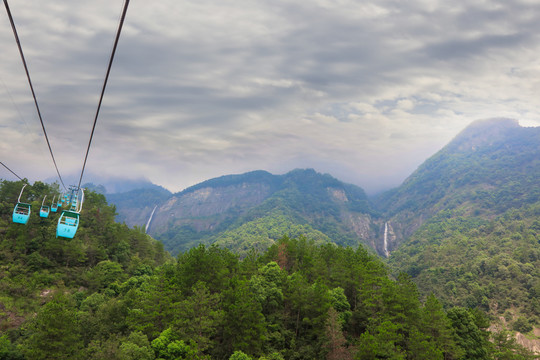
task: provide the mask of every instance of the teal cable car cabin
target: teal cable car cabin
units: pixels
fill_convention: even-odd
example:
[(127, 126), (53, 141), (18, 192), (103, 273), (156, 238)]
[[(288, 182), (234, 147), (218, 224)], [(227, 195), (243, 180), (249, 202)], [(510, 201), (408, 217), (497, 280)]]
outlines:
[(79, 223), (79, 219), (80, 213), (72, 211), (64, 210), (61, 215), (58, 221), (56, 236), (58, 237), (73, 238), (75, 235), (78, 228)]
[(42, 205), (40, 208), (40, 217), (45, 218), (46, 218), (49, 216), (50, 210), (49, 206), (45, 205), (44, 205), (46, 197), (46, 194), (43, 200)]
[(17, 204), (14, 209), (13, 214), (13, 221), (14, 223), (27, 224), (28, 221), (30, 216), (31, 210), (31, 206), (30, 204), (22, 203), (17, 203)]
[(13, 212), (13, 223), (27, 224), (30, 217), (31, 209), (31, 205), (29, 204), (24, 203), (20, 202), (22, 194), (27, 184), (24, 184), (23, 188), (22, 188), (16, 205)]
[(81, 192), (81, 200), (77, 201), (76, 195), (74, 196), (75, 200), (72, 204), (71, 210), (63, 210), (58, 221), (56, 235), (58, 237), (70, 238), (71, 240), (75, 235), (79, 225), (80, 213), (82, 209), (82, 205), (84, 200), (84, 189), (74, 189), (73, 192), (80, 190)]

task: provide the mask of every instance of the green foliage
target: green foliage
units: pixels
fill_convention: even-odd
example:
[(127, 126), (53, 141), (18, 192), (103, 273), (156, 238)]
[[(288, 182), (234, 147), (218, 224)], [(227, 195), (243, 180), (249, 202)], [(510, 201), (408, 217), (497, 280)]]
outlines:
[(183, 339), (188, 339), (197, 345), (197, 349), (198, 355), (202, 356), (209, 348), (215, 345), (214, 336), (218, 331), (218, 327), (223, 325), (224, 312), (220, 306), (220, 294), (216, 293), (212, 294), (203, 282), (197, 282), (193, 287), (191, 291), (192, 295), (188, 297), (177, 305), (176, 309), (181, 314), (173, 324), (174, 331), (179, 334)]
[(455, 331), (457, 344), (464, 351), (464, 355), (460, 358), (470, 360), (490, 359), (489, 354), (490, 343), (488, 341), (488, 333), (477, 326), (475, 317), (469, 310), (462, 308), (456, 307), (449, 310), (448, 316)]
[(532, 351), (528, 350), (517, 344), (516, 340), (509, 332), (503, 331), (492, 333), (492, 340), (494, 348), (493, 355), (493, 359), (502, 360), (535, 360), (539, 358), (539, 356), (535, 355)]
[(229, 289), (224, 291), (223, 296), (224, 321), (223, 336), (223, 349), (230, 351), (238, 349), (253, 354), (260, 354), (265, 337), (265, 318), (261, 311), (261, 305), (257, 301), (247, 282), (233, 277)]
[(155, 359), (154, 351), (151, 349), (150, 344), (146, 336), (140, 332), (132, 332), (129, 336), (126, 341), (122, 342), (119, 348), (119, 360), (151, 360)]
[(512, 210), (489, 221), (476, 218), (466, 218), (447, 212), (436, 217), (420, 228), (410, 241), (394, 252), (390, 261), (392, 267), (408, 273), (413, 277), (421, 292), (425, 294), (432, 291), (447, 306), (477, 307), (495, 316), (501, 316), (511, 308), (518, 314), (526, 315), (533, 323), (540, 324), (540, 298), (537, 294), (540, 275), (540, 233), (534, 228), (540, 203), (517, 210)]
[[(538, 178), (538, 143), (539, 133), (537, 129), (524, 128), (511, 124), (497, 133), (489, 135), (490, 131), (497, 132), (497, 126), (491, 126), (478, 130), (472, 126), (467, 129), (443, 149), (429, 159), (413, 173), (399, 189), (383, 197), (387, 207), (395, 211), (411, 210), (416, 211), (424, 207), (430, 207), (445, 198), (448, 194), (453, 193), (453, 206), (468, 200), (478, 201), (482, 207), (478, 209), (502, 211), (527, 203), (531, 203), (539, 200), (540, 193), (535, 185)], [(389, 204), (399, 198), (398, 204)]]
[(25, 344), (25, 351), (28, 357), (32, 359), (71, 359), (76, 358), (83, 345), (82, 341), (81, 332), (76, 314), (75, 305), (70, 296), (64, 294), (62, 288), (54, 295), (53, 299), (42, 307), (35, 318), (32, 320), (28, 329), (29, 336)]
[(162, 332), (159, 337), (152, 341), (151, 345), (156, 355), (156, 360), (187, 360), (196, 359), (196, 351), (182, 340), (169, 328)]
[(398, 344), (404, 340), (398, 330), (399, 326), (388, 321), (386, 321), (373, 328), (370, 332), (366, 332), (362, 334), (359, 340), (359, 351), (356, 356), (356, 359), (375, 359), (379, 358), (397, 360), (404, 360), (406, 356), (405, 352)]
[[(522, 348), (498, 338), (497, 345), (490, 345), (485, 331), (486, 321), (480, 312), (456, 308), (446, 314), (438, 300), (432, 296), (422, 306), (417, 288), (408, 274), (402, 273), (391, 279), (384, 264), (363, 248), (346, 248), (327, 243), (319, 244), (303, 236), (297, 238), (281, 237), (263, 253), (250, 253), (242, 260), (230, 251), (216, 246), (201, 245), (178, 255), (177, 260), (166, 262), (167, 255), (145, 234), (114, 223), (114, 208), (108, 206), (103, 196), (89, 192), (80, 232), (72, 241), (54, 238), (54, 221), (33, 218), (28, 226), (17, 226), (9, 221), (10, 210), (6, 205), (0, 213), (1, 225), (0, 319), (1, 323), (0, 354), (7, 359), (100, 359), (117, 360), (140, 359), (222, 359), (235, 358), (309, 360), (367, 358), (409, 359), (486, 359), (495, 354), (508, 355), (508, 349), (519, 355)], [(535, 269), (529, 252), (519, 251), (514, 255), (528, 260), (532, 264), (522, 269), (532, 275)], [(512, 264), (507, 263), (505, 276), (520, 276)], [(536, 291), (534, 279), (529, 278), (531, 291)], [(522, 238), (515, 241), (528, 241), (522, 232)]]
[(241, 255), (245, 255), (249, 251), (255, 250), (261, 252), (267, 249), (285, 234), (291, 237), (305, 236), (320, 243), (325, 242), (330, 242), (330, 237), (306, 224), (302, 225), (295, 221), (289, 216), (280, 211), (271, 211), (268, 215), (243, 224), (237, 228), (223, 232), (216, 237), (214, 244), (228, 248)]
[(514, 321), (512, 328), (516, 331), (523, 333), (525, 333), (530, 332), (533, 328), (533, 327), (530, 323), (525, 317), (521, 316)]
[(279, 353), (278, 352), (274, 352), (268, 355), (262, 356), (257, 360), (284, 360), (283, 356)]
[(229, 358), (229, 360), (252, 360), (252, 358), (241, 351), (235, 351)]
[(0, 359), (5, 360), (23, 360), (24, 356), (20, 350), (11, 342), (7, 335), (2, 335), (0, 338)]

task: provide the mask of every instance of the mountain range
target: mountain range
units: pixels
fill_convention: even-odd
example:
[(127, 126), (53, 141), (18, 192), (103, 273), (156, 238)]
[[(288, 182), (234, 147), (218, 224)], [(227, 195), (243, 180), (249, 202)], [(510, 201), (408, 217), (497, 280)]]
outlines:
[(474, 122), (446, 146), (426, 161), (397, 188), (371, 198), (358, 186), (344, 183), (327, 174), (320, 174), (311, 169), (297, 169), (283, 175), (273, 175), (264, 171), (255, 171), (244, 174), (223, 176), (203, 182), (175, 194), (155, 185), (116, 194), (107, 194), (108, 200), (117, 206), (118, 220), (132, 226), (147, 227), (147, 232), (164, 243), (166, 248), (174, 253), (188, 249), (198, 242), (221, 244), (237, 251), (253, 248), (264, 249), (282, 235), (295, 236), (303, 234), (319, 240), (354, 246), (363, 243), (384, 257), (396, 249), (427, 221), (442, 211), (451, 210), (488, 219), (509, 209), (536, 202), (540, 199), (538, 181), (540, 173), (540, 128), (521, 128), (517, 121), (508, 119), (491, 119)]
[(326, 174), (320, 174), (311, 169), (298, 169), (283, 175), (273, 175), (265, 171), (256, 171), (239, 175), (229, 175), (209, 180), (189, 188), (179, 193), (169, 195), (159, 188), (135, 190), (127, 193), (109, 195), (108, 200), (117, 205), (120, 220), (130, 225), (145, 226), (148, 233), (165, 244), (166, 248), (174, 253), (188, 249), (200, 242), (221, 244), (243, 254), (252, 249), (264, 250), (284, 235), (295, 237), (303, 235), (321, 242), (333, 241), (339, 244), (355, 246), (361, 243), (376, 249), (379, 230), (374, 225), (378, 216), (363, 190), (356, 186), (344, 183)]
[[(496, 319), (495, 324), (524, 333), (536, 331), (536, 340), (540, 336), (540, 238), (540, 128), (520, 127), (517, 121), (506, 119), (491, 119), (472, 123), (443, 148), (427, 160), (397, 188), (369, 198), (360, 187), (342, 182), (327, 174), (321, 174), (311, 169), (297, 169), (283, 175), (273, 175), (264, 171), (255, 171), (244, 174), (224, 176), (206, 181), (174, 194), (157, 187), (136, 190), (107, 196), (117, 207), (118, 219), (132, 226), (145, 227), (149, 234), (163, 242), (166, 249), (174, 253), (183, 252), (199, 243), (222, 245), (246, 256), (251, 251), (262, 251), (284, 236), (296, 238), (301, 237), (348, 246), (364, 245), (382, 257), (388, 257), (388, 264), (394, 273), (405, 272), (413, 278), (424, 296), (432, 292), (447, 306), (480, 307)], [(528, 339), (530, 347), (540, 351), (540, 341)]]

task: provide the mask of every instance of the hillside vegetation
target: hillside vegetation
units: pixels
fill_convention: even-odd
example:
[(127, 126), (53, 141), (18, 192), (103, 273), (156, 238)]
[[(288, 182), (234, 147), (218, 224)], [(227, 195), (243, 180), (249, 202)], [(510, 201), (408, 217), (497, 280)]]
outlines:
[(493, 322), (512, 330), (526, 333), (540, 345), (540, 340), (532, 334), (532, 329), (540, 325), (540, 142), (540, 128), (523, 128), (510, 120), (492, 120), (473, 123), (444, 148), (427, 161), (398, 188), (380, 197), (378, 203), (396, 234), (389, 263), (396, 275), (401, 271), (410, 274), (424, 296), (432, 292), (447, 306), (462, 306), (482, 309), (490, 314)]
[(489, 219), (501, 214), (508, 210), (532, 204), (540, 201), (540, 128), (522, 128), (515, 120), (498, 119), (474, 122), (439, 152), (427, 160), (399, 187), (384, 194), (375, 200), (377, 205), (391, 224), (396, 234), (396, 238), (391, 248), (396, 248), (409, 237), (425, 222), (441, 211), (459, 209), (462, 215)]
[[(259, 255), (249, 254), (242, 260), (226, 249), (201, 245), (179, 255), (175, 262), (164, 253), (160, 244), (139, 231), (114, 223), (114, 208), (107, 205), (103, 196), (89, 191), (82, 215), (81, 225), (74, 239), (54, 238), (55, 218), (44, 219), (34, 216), (28, 225), (13, 224), (10, 220), (13, 204), (22, 184), (4, 181), (0, 185), (1, 204), (0, 219), (2, 269), (0, 275), (0, 359), (147, 359), (377, 359), (534, 359), (532, 355), (503, 333), (491, 337), (485, 329), (489, 323), (480, 312), (458, 307), (444, 311), (438, 300), (432, 295), (422, 304), (415, 285), (405, 273), (391, 280), (383, 263), (361, 246), (355, 250), (330, 244), (318, 245), (302, 237), (296, 239), (282, 238)], [(27, 195), (37, 209), (40, 197), (57, 189), (41, 183), (34, 183)]]
[(118, 272), (127, 275), (164, 263), (171, 256), (163, 250), (163, 245), (140, 231), (128, 229), (127, 225), (119, 224), (114, 221), (115, 209), (107, 204), (103, 195), (87, 191), (81, 217), (81, 223), (74, 239), (56, 238), (56, 229), (59, 213), (53, 213), (47, 218), (39, 218), (39, 210), (43, 196), (60, 192), (57, 187), (38, 182), (25, 189), (22, 200), (32, 204), (32, 212), (29, 222), (26, 226), (12, 223), (11, 216), (23, 183), (2, 181), (0, 185), (0, 267), (0, 300), (3, 312), (0, 318), (0, 326), (4, 329), (27, 319), (28, 314), (37, 311), (42, 303), (47, 300), (48, 295), (63, 287), (82, 289), (83, 294), (89, 289), (99, 286), (104, 271)]
[[(389, 249), (388, 264), (393, 277), (397, 279), (405, 272), (417, 284), (421, 301), (426, 301), (433, 292), (447, 311), (459, 307), (488, 313), (491, 327), (513, 331), (532, 348), (540, 349), (539, 327), (540, 229), (539, 222), (540, 194), (540, 128), (522, 128), (516, 121), (505, 119), (474, 122), (446, 146), (423, 164), (399, 187), (370, 200), (360, 187), (343, 183), (327, 174), (320, 174), (312, 170), (295, 170), (283, 175), (275, 175), (260, 171), (211, 179), (173, 195), (160, 192), (137, 191), (118, 195), (118, 201), (134, 216), (142, 207), (147, 212), (157, 207), (149, 232), (165, 244), (165, 248), (181, 256), (200, 244), (217, 246), (229, 249), (242, 260), (266, 255), (286, 236), (290, 238), (306, 238), (321, 247), (340, 245), (361, 248), (386, 256)], [(358, 344), (354, 338), (347, 338), (348, 345)]]
[(499, 319), (518, 332), (529, 332), (540, 323), (540, 202), (517, 210), (512, 210), (491, 220), (460, 216), (453, 212), (443, 212), (420, 228), (411, 239), (392, 254), (390, 265), (398, 271), (405, 271), (413, 277), (421, 292), (425, 294), (432, 292), (447, 305), (479, 308), (490, 313), (494, 319)]

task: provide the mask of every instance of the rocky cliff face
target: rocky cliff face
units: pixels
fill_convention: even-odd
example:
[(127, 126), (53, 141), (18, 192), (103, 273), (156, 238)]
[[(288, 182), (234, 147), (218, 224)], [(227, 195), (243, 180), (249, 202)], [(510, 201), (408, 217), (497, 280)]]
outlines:
[(534, 339), (533, 339), (522, 334), (518, 332), (517, 332), (515, 336), (516, 340), (517, 343), (534, 352), (535, 354), (540, 355), (540, 328), (535, 328), (533, 332), (536, 338)]
[(163, 233), (164, 228), (177, 226), (190, 225), (197, 231), (211, 231), (215, 229), (216, 225), (229, 217), (241, 215), (251, 208), (260, 204), (271, 195), (271, 188), (268, 184), (260, 183), (243, 183), (219, 187), (205, 187), (174, 195), (157, 209), (148, 230), (151, 235)]

